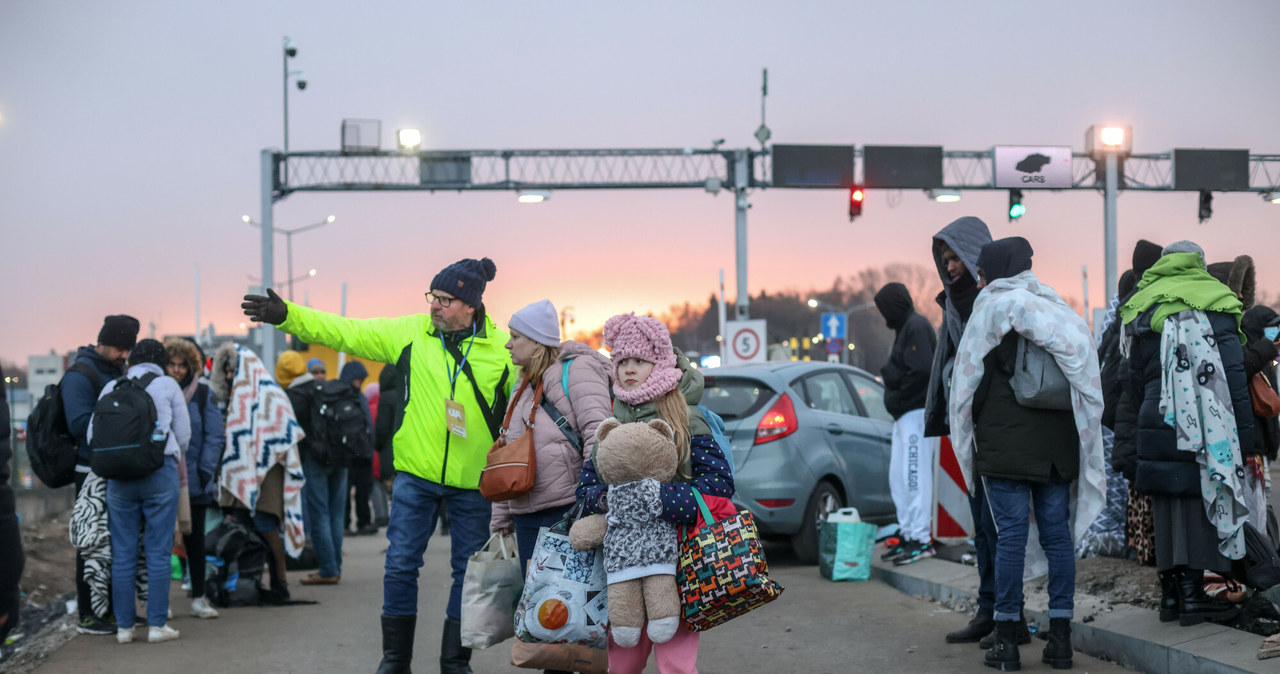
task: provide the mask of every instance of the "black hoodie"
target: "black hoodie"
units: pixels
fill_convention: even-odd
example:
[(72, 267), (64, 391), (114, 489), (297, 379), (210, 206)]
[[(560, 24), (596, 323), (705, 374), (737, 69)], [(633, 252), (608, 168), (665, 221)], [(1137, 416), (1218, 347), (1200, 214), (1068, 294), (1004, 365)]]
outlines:
[(876, 294), (874, 301), (887, 324), (896, 334), (889, 360), (880, 370), (885, 386), (884, 402), (887, 410), (895, 419), (910, 411), (924, 408), (936, 342), (934, 330), (924, 317), (915, 312), (913, 301), (907, 288), (902, 283), (889, 283)]
[[(1241, 329), (1248, 341), (1243, 348), (1245, 375), (1252, 378), (1257, 372), (1265, 372), (1274, 388), (1274, 362), (1277, 356), (1277, 349), (1275, 343), (1266, 339), (1263, 333), (1264, 328), (1280, 324), (1280, 316), (1268, 306), (1256, 305), (1244, 313), (1241, 323)], [(1265, 455), (1272, 462), (1276, 461), (1280, 448), (1280, 419), (1260, 417), (1254, 414), (1254, 442), (1252, 448), (1242, 448), (1244, 454)]]

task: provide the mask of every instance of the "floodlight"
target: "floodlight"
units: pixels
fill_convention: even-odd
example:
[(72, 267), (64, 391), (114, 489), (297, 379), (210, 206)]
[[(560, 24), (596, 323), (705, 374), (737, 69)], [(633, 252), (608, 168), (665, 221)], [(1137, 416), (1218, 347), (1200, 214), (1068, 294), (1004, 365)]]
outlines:
[(518, 193), (518, 203), (540, 203), (550, 198), (551, 195), (550, 190), (520, 190)]
[(931, 189), (927, 191), (929, 198), (941, 203), (953, 203), (961, 200), (961, 194), (959, 190), (943, 189)]
[(397, 130), (397, 141), (399, 148), (403, 151), (413, 151), (421, 146), (422, 136), (419, 129), (409, 128)]

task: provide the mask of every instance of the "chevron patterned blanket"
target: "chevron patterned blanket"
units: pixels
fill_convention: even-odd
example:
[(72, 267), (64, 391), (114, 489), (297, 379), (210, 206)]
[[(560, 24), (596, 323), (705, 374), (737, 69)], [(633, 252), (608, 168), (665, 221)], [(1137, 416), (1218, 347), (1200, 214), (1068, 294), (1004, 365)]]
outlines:
[(301, 491), (304, 481), (297, 443), (305, 436), (286, 393), (271, 376), (258, 356), (249, 349), (237, 346), (237, 364), (229, 398), (226, 423), (227, 443), (221, 465), (220, 485), (243, 503), (256, 510), (260, 484), (270, 468), (279, 463), (284, 467), (284, 516), (286, 552), (295, 558), (302, 553), (304, 542)]

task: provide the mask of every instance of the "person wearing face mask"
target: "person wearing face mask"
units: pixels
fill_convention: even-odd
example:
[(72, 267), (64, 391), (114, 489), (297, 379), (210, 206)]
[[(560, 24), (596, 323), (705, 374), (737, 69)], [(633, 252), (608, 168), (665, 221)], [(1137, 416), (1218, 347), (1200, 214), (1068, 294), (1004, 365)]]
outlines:
[[(1277, 451), (1280, 447), (1280, 419), (1275, 416), (1267, 417), (1257, 414), (1253, 414), (1254, 440), (1250, 446), (1241, 448), (1246, 462), (1246, 481), (1252, 495), (1250, 521), (1259, 532), (1266, 531), (1266, 502), (1271, 490), (1270, 467), (1277, 457)], [(1257, 305), (1244, 312), (1241, 322), (1241, 329), (1247, 340), (1243, 348), (1243, 361), (1246, 378), (1252, 379), (1261, 373), (1274, 392), (1276, 388), (1275, 363), (1280, 345), (1280, 316), (1268, 306)]]
[[(660, 485), (661, 516), (678, 524), (695, 524), (699, 515), (692, 488), (705, 495), (714, 513), (713, 498), (729, 499), (735, 491), (726, 451), (717, 445), (705, 420), (697, 408), (703, 392), (703, 375), (690, 365), (683, 353), (673, 347), (667, 327), (655, 318), (630, 314), (615, 315), (606, 321), (603, 332), (615, 368), (613, 416), (623, 423), (646, 422), (656, 418), (667, 422), (674, 431), (680, 462), (674, 482)], [(671, 640), (655, 644), (642, 632), (637, 646), (620, 647), (610, 633), (608, 649), (609, 670), (618, 674), (638, 674), (643, 670), (652, 650), (659, 673), (696, 672), (699, 637), (681, 622)], [(584, 462), (577, 497), (584, 505), (584, 515), (608, 512), (607, 486), (601, 483), (590, 458)]]
[[(1042, 660), (1055, 668), (1071, 668), (1070, 622), (1074, 612), (1075, 564), (1072, 536), (1081, 537), (1105, 504), (1105, 480), (1100, 419), (1103, 407), (1097, 352), (1087, 323), (1031, 271), (1033, 249), (1023, 237), (1010, 237), (985, 245), (978, 256), (979, 290), (970, 320), (957, 350), (950, 403), (953, 439), (960, 467), (970, 485), (981, 479), (998, 533), (996, 553), (996, 641), (985, 657), (985, 665), (1012, 672), (1020, 668), (1017, 634), (1023, 600), (1023, 575), (1032, 508), (1047, 561), (1050, 629)], [(1027, 342), (1047, 351), (1070, 385), (1069, 409), (1042, 409), (1020, 403), (1012, 385), (1017, 355)], [(1078, 498), (1072, 510), (1072, 483), (1078, 481)]]
[(190, 610), (192, 616), (207, 619), (217, 618), (219, 614), (210, 604), (205, 595), (205, 519), (208, 508), (215, 504), (217, 494), (216, 475), (225, 442), (223, 419), (208, 385), (199, 382), (204, 360), (198, 346), (187, 339), (169, 338), (164, 343), (167, 360), (166, 373), (177, 381), (187, 404), (191, 430), (185, 461), (191, 510), (192, 531), (183, 535), (193, 598)]

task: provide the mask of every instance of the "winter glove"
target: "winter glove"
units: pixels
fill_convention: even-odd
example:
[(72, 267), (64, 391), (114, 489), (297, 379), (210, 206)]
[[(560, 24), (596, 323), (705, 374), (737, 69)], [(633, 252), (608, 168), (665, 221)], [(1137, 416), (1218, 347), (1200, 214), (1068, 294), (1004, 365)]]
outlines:
[(284, 301), (268, 287), (267, 296), (253, 295), (245, 295), (241, 307), (249, 318), (254, 321), (278, 325), (284, 322), (287, 316), (287, 307)]

